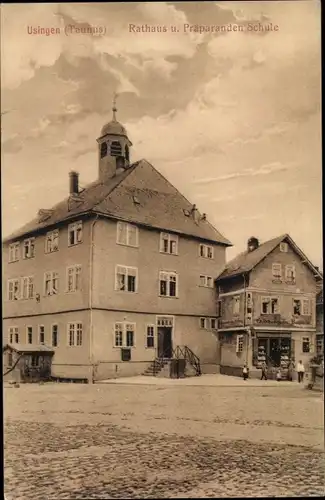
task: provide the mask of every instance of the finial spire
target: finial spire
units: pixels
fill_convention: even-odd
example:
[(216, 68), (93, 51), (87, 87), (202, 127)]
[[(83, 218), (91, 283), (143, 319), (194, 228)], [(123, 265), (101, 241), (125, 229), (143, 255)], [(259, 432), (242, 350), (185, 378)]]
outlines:
[(116, 100), (118, 96), (119, 95), (115, 92), (114, 91), (113, 98), (113, 105), (112, 109), (113, 113), (113, 121), (116, 121), (116, 115), (117, 109), (116, 104)]

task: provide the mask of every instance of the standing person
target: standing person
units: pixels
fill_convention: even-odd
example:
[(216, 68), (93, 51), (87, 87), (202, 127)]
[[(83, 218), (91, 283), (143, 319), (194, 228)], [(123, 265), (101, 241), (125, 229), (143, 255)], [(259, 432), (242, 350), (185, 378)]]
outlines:
[(262, 365), (261, 370), (262, 368), (261, 380), (265, 379), (266, 381), (267, 379), (267, 366), (265, 362), (263, 362)]
[(277, 381), (281, 381), (282, 379), (282, 374), (281, 369), (278, 369), (276, 375), (276, 379)]
[(248, 377), (248, 368), (246, 364), (245, 364), (243, 368), (243, 376), (244, 382)]
[(305, 368), (301, 360), (297, 363), (297, 367), (298, 381), (299, 383), (303, 382), (305, 370)]

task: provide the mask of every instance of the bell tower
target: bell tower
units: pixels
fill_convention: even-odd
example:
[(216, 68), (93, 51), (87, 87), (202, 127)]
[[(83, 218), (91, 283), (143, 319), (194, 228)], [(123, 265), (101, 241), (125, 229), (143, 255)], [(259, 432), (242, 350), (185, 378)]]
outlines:
[(108, 180), (129, 167), (130, 163), (130, 148), (132, 144), (127, 135), (126, 129), (116, 120), (116, 115), (117, 111), (116, 102), (117, 94), (114, 93), (112, 109), (113, 114), (112, 119), (110, 122), (103, 126), (100, 136), (97, 140), (98, 146), (99, 181), (104, 182)]

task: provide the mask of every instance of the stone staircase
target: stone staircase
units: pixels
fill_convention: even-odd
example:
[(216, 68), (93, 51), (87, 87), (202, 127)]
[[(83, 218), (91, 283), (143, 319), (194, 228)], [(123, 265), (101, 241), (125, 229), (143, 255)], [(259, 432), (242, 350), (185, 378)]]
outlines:
[(166, 374), (161, 371), (166, 372), (166, 368), (168, 371), (169, 369), (170, 358), (161, 358), (157, 357), (149, 366), (142, 375), (147, 376), (158, 376), (164, 374)]

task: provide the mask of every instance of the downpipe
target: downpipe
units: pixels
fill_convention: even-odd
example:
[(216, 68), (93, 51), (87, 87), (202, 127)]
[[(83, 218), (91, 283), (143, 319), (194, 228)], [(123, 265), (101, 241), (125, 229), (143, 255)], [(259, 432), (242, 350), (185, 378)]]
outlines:
[(95, 220), (91, 222), (90, 241), (90, 261), (89, 269), (90, 267), (89, 286), (89, 307), (90, 313), (89, 336), (89, 340), (90, 346), (89, 344), (90, 351), (89, 355), (91, 368), (91, 372), (92, 384), (95, 380), (95, 368), (93, 350), (93, 311), (92, 307), (93, 295), (93, 276), (94, 244), (94, 227), (96, 223), (99, 219), (99, 215), (96, 215)]

